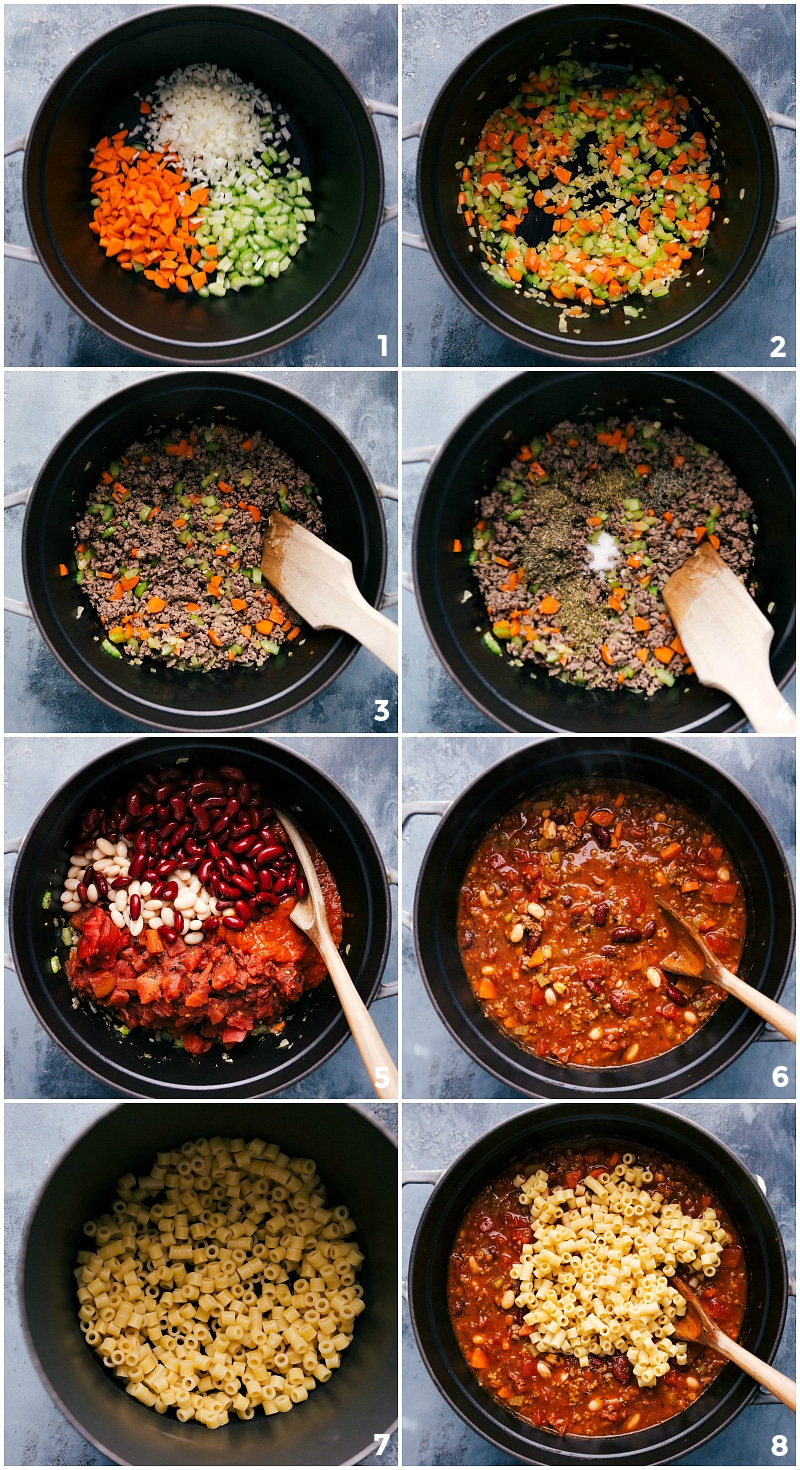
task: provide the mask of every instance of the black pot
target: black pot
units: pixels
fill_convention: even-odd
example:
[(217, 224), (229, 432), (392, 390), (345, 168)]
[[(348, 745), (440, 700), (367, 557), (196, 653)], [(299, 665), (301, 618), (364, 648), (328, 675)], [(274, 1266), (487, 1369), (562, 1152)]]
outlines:
[[(103, 803), (145, 773), (183, 759), (210, 767), (223, 763), (239, 765), (293, 811), (328, 861), (341, 894), (345, 914), (342, 948), (351, 977), (366, 1005), (375, 998), (388, 953), (391, 919), (386, 868), (373, 837), (353, 803), (325, 773), (287, 748), (247, 737), (236, 740), (143, 738), (121, 745), (84, 766), (53, 795), (32, 826), (21, 847), (9, 898), (9, 926), (14, 969), (37, 1019), (71, 1059), (107, 1085), (131, 1096), (165, 1098), (240, 1098), (269, 1096), (301, 1080), (331, 1057), (351, 1034), (330, 980), (305, 995), (286, 1014), (282, 1035), (253, 1037), (227, 1051), (217, 1046), (198, 1058), (151, 1039), (148, 1031), (134, 1030), (124, 1039), (107, 1018), (83, 1004), (73, 1009), (73, 996), (63, 972), (54, 978), (50, 958), (65, 953), (58, 934), (64, 920), (59, 901), (75, 836), (86, 809)], [(53, 895), (49, 908), (41, 907), (44, 893)]]
[(771, 827), (743, 789), (712, 764), (678, 745), (648, 739), (606, 740), (590, 737), (540, 741), (487, 768), (448, 809), (426, 850), (417, 881), (414, 916), (417, 961), (433, 1007), (455, 1040), (486, 1071), (525, 1096), (593, 1099), (598, 1096), (677, 1097), (707, 1082), (739, 1056), (761, 1031), (764, 1022), (729, 996), (691, 1038), (656, 1058), (608, 1068), (562, 1066), (524, 1051), (486, 1017), (469, 986), (459, 953), (457, 939), (457, 896), (473, 852), (490, 826), (523, 798), (582, 774), (635, 780), (682, 801), (702, 815), (725, 842), (742, 879), (747, 909), (747, 931), (738, 973), (753, 986), (777, 1000), (789, 974), (794, 942), (794, 894), (786, 860)]
[(776, 628), (771, 651), (772, 676), (783, 687), (793, 673), (795, 608), (794, 437), (763, 402), (737, 382), (720, 373), (615, 371), (583, 372), (559, 369), (524, 372), (503, 383), (472, 409), (439, 450), (424, 484), (416, 515), (413, 546), (414, 583), (425, 631), (447, 672), (473, 704), (505, 730), (548, 730), (658, 733), (673, 730), (713, 732), (736, 729), (745, 721), (741, 710), (723, 692), (684, 680), (648, 699), (630, 690), (588, 690), (558, 681), (539, 669), (535, 679), (488, 651), (475, 629), (482, 617), (477, 594), (464, 601), (464, 592), (475, 592), (474, 578), (466, 557), (452, 554), (453, 537), (470, 549), (477, 502), (511, 458), (510, 444), (544, 431), (565, 418), (599, 418), (621, 411), (677, 425), (718, 451), (753, 500), (758, 528), (751, 579), (759, 606)]
[(293, 392), (264, 379), (214, 370), (150, 376), (90, 409), (58, 442), (36, 478), (23, 525), (22, 556), (26, 594), (40, 633), (56, 658), (79, 685), (117, 712), (153, 728), (216, 731), (253, 727), (289, 714), (322, 692), (348, 665), (360, 647), (354, 639), (335, 630), (307, 631), (302, 639), (261, 669), (238, 667), (206, 673), (181, 671), (147, 659), (139, 668), (131, 660), (110, 658), (100, 646), (106, 632), (72, 576), (59, 576), (59, 562), (76, 569), (72, 526), (94, 490), (100, 469), (129, 443), (156, 425), (187, 419), (229, 420), (248, 430), (261, 430), (300, 464), (322, 491), (327, 542), (351, 559), (359, 589), (373, 606), (380, 604), (386, 567), (386, 529), (375, 484), (357, 450), (331, 420)]
[[(304, 34), (272, 16), (225, 5), (190, 5), (151, 10), (106, 32), (75, 57), (51, 86), (35, 117), (25, 148), (23, 183), (26, 220), (35, 252), (57, 290), (80, 316), (121, 346), (167, 362), (200, 364), (233, 362), (285, 346), (318, 325), (336, 307), (357, 280), (373, 248), (383, 214), (383, 168), (378, 139), (367, 105), (340, 66)], [(89, 151), (104, 135), (139, 119), (134, 89), (146, 94), (160, 76), (180, 67), (211, 61), (228, 68), (266, 92), (291, 118), (293, 148), (311, 182), (316, 220), (307, 242), (283, 277), (263, 287), (211, 300), (165, 292), (124, 272), (103, 254), (89, 230)]]
[[(524, 347), (575, 362), (627, 361), (681, 342), (710, 323), (744, 288), (758, 265), (775, 228), (778, 191), (777, 156), (767, 113), (746, 77), (724, 52), (696, 29), (666, 13), (631, 5), (549, 5), (500, 29), (461, 61), (441, 90), (424, 125), (417, 167), (417, 197), (421, 222), (430, 252), (452, 290), (485, 324)], [(552, 62), (568, 48), (572, 59), (605, 67), (609, 85), (617, 85), (623, 70), (652, 67), (669, 79), (680, 78), (688, 97), (697, 101), (698, 124), (705, 106), (719, 124), (720, 153), (716, 158), (724, 207), (717, 210), (708, 250), (687, 263), (686, 280), (659, 300), (648, 299), (641, 316), (630, 321), (616, 308), (604, 316), (594, 311), (561, 333), (558, 328), (559, 310), (495, 285), (481, 268), (481, 255), (456, 208), (461, 163), (494, 109), (508, 103), (513, 91), (508, 76), (525, 77), (540, 61)], [(523, 224), (521, 235), (531, 245), (541, 239), (541, 221), (535, 225), (532, 211), (530, 239)]]
[[(20, 1259), (21, 1308), (29, 1349), (46, 1388), (70, 1421), (99, 1451), (117, 1464), (198, 1466), (351, 1464), (373, 1451), (375, 1431), (389, 1431), (396, 1417), (397, 1264), (397, 1158), (395, 1140), (367, 1113), (345, 1104), (290, 1103), (250, 1104), (196, 1102), (176, 1105), (124, 1105), (108, 1111), (74, 1142), (50, 1174), (31, 1213)], [(361, 1278), (367, 1304), (340, 1370), (292, 1414), (235, 1421), (212, 1433), (193, 1421), (183, 1425), (170, 1415), (161, 1416), (134, 1401), (84, 1342), (78, 1324), (73, 1272), (78, 1251), (87, 1247), (81, 1226), (106, 1208), (122, 1172), (145, 1173), (158, 1150), (170, 1150), (193, 1138), (216, 1135), (266, 1138), (293, 1155), (314, 1158), (330, 1196), (348, 1204), (366, 1260)]]
[(447, 1304), (447, 1262), (464, 1213), (481, 1189), (517, 1160), (522, 1164), (537, 1152), (586, 1139), (613, 1139), (658, 1149), (696, 1171), (729, 1212), (742, 1239), (749, 1279), (745, 1316), (739, 1341), (760, 1358), (771, 1362), (779, 1346), (786, 1313), (788, 1281), (784, 1247), (773, 1212), (755, 1180), (733, 1153), (708, 1133), (683, 1117), (643, 1105), (598, 1103), (589, 1108), (577, 1104), (543, 1107), (516, 1117), (483, 1135), (445, 1172), (427, 1204), (416, 1233), (409, 1267), (409, 1307), (419, 1352), (440, 1393), (468, 1426), (499, 1450), (525, 1463), (557, 1465), (649, 1465), (685, 1459), (728, 1425), (758, 1391), (754, 1382), (729, 1363), (691, 1407), (655, 1428), (607, 1437), (559, 1436), (524, 1423), (497, 1404), (479, 1386), (462, 1356), (450, 1322)]

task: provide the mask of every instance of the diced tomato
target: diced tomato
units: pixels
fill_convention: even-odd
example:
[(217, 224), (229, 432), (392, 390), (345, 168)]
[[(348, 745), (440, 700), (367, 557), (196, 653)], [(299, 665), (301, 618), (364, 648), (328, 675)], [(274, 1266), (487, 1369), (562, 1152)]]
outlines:
[(137, 978), (137, 990), (141, 1004), (147, 1004), (159, 997), (161, 990), (160, 978), (157, 972), (147, 971)]
[(735, 1267), (739, 1265), (743, 1253), (741, 1248), (737, 1246), (727, 1246), (723, 1248), (721, 1255), (721, 1265), (724, 1267)]
[(705, 934), (705, 941), (711, 950), (718, 958), (723, 959), (730, 957), (733, 949), (732, 941), (729, 935), (720, 931), (713, 931)]
[(537, 1372), (536, 1363), (532, 1356), (526, 1354), (522, 1361), (521, 1368), (521, 1373), (523, 1378), (528, 1379), (535, 1377)]
[(545, 1004), (545, 999), (544, 990), (538, 984), (538, 982), (534, 982), (531, 989), (530, 1004), (533, 1007), (538, 1007)]
[(116, 989), (116, 982), (114, 974), (109, 971), (101, 971), (91, 976), (91, 985), (94, 996), (98, 999), (102, 999), (110, 995)]
[(190, 1032), (185, 1032), (182, 1037), (185, 1050), (193, 1055), (199, 1055), (204, 1053), (209, 1050), (212, 1044), (210, 1040), (206, 1040)]
[(717, 882), (708, 885), (708, 893), (712, 901), (716, 903), (729, 905), (733, 903), (737, 895), (738, 889), (738, 883), (734, 882), (727, 883)]
[(590, 980), (596, 980), (602, 978), (607, 973), (607, 962), (603, 956), (596, 954), (590, 954), (579, 959), (576, 964), (577, 975), (581, 981)]

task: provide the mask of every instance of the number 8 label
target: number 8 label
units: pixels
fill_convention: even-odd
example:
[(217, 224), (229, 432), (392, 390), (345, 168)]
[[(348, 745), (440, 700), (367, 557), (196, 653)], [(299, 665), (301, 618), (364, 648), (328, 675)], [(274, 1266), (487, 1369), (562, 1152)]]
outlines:
[(788, 1448), (786, 1436), (782, 1435), (775, 1435), (772, 1439), (772, 1452), (773, 1456), (780, 1457), (786, 1456), (788, 1452)]

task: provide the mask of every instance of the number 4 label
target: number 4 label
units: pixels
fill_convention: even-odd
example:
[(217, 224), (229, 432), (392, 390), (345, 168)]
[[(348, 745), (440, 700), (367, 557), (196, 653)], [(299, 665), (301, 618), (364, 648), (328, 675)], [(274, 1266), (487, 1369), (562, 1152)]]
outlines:
[(391, 1435), (388, 1433), (376, 1433), (373, 1437), (375, 1442), (379, 1442), (379, 1447), (376, 1452), (379, 1457), (384, 1454), (388, 1445)]

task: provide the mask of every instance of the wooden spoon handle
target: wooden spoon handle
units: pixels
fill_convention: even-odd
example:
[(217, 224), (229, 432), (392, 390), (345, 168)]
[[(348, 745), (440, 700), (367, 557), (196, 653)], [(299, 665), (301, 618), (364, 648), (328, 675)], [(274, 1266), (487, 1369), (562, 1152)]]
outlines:
[(779, 690), (772, 677), (768, 662), (762, 665), (745, 658), (737, 671), (736, 678), (727, 682), (726, 689), (743, 709), (755, 731), (761, 734), (796, 734), (796, 716)]
[(398, 673), (399, 657), (398, 626), (370, 605), (354, 587), (337, 607), (335, 626), (350, 634), (369, 650), (394, 673)]
[(719, 1349), (727, 1358), (770, 1392), (792, 1411), (796, 1413), (796, 1384), (789, 1378), (751, 1353), (731, 1338), (719, 1331), (717, 1337)]
[(724, 988), (732, 995), (750, 1008), (763, 1019), (771, 1024), (795, 1045), (796, 1043), (796, 1016), (789, 1010), (756, 989), (728, 970), (723, 968)]
[(318, 947), (324, 960), (357, 1047), (377, 1097), (383, 1100), (396, 1100), (398, 1096), (398, 1075), (391, 1057), (333, 942), (328, 935), (320, 933)]

